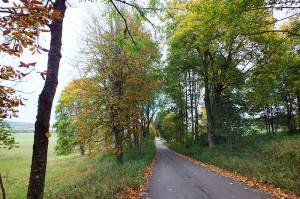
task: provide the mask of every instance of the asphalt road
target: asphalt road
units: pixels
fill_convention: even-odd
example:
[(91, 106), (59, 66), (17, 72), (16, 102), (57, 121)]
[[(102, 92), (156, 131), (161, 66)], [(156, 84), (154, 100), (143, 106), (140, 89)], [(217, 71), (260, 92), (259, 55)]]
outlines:
[(231, 179), (222, 176), (208, 169), (198, 165), (183, 158), (171, 151), (158, 140), (156, 140), (157, 154), (157, 162), (153, 172), (153, 175), (150, 181), (149, 192), (148, 196), (145, 198), (156, 199), (230, 199), (234, 198), (243, 199), (261, 199), (272, 198), (272, 197), (261, 191), (238, 182), (235, 182)]

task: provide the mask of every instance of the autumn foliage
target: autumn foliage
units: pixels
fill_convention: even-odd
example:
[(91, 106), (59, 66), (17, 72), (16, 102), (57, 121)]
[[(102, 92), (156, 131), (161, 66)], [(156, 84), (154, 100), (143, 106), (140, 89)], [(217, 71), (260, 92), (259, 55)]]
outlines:
[[(18, 3), (13, 2), (9, 4), (9, 6), (0, 8), (0, 29), (2, 37), (0, 45), (0, 54), (16, 57), (20, 57), (25, 48), (32, 52), (32, 54), (43, 51), (48, 51), (38, 44), (37, 39), (41, 33), (49, 31), (47, 27), (51, 20), (58, 19), (59, 15), (59, 11), (53, 10), (52, 5), (41, 1), (33, 0), (22, 0)], [(7, 82), (18, 82), (31, 72), (23, 73), (20, 68), (33, 68), (37, 63), (28, 63), (20, 62), (19, 66), (3, 65), (0, 63), (0, 118), (13, 117), (17, 117), (17, 110), (14, 108), (22, 104), (21, 98), (16, 96), (16, 91), (13, 86), (7, 86)], [(4, 1), (2, 2), (9, 3)]]

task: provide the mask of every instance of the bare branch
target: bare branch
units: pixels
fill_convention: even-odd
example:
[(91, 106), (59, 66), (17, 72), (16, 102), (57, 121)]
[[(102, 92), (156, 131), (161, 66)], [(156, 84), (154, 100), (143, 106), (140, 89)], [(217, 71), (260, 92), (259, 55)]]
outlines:
[(115, 9), (116, 9), (118, 13), (121, 17), (123, 20), (125, 24), (125, 29), (128, 33), (131, 39), (135, 46), (136, 44), (136, 42), (134, 40), (128, 27), (128, 24), (126, 19), (123, 15), (119, 9), (115, 4), (113, 1), (114, 0), (110, 0), (110, 1), (113, 5)]

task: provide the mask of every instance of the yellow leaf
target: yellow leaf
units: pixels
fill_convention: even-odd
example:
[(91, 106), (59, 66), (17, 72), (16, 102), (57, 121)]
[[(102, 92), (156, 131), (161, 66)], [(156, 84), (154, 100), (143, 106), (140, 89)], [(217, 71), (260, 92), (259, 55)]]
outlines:
[(19, 47), (19, 52), (22, 53), (23, 53), (23, 49), (21, 45)]

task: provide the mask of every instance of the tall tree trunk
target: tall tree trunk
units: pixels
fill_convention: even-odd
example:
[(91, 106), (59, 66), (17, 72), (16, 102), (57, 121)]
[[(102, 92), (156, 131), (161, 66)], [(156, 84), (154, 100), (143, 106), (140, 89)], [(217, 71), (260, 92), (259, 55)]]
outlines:
[(34, 139), (32, 159), (31, 169), (28, 189), (27, 196), (28, 199), (39, 199), (43, 197), (45, 182), (47, 160), (48, 140), (47, 136), (45, 134), (49, 131), (51, 111), (53, 100), (56, 90), (58, 84), (58, 80), (59, 64), (61, 57), (62, 31), (63, 25), (63, 21), (66, 8), (65, 4), (66, 0), (56, 0), (53, 5), (53, 9), (61, 11), (61, 19), (53, 21), (50, 26), (51, 35), (50, 48), (48, 55), (48, 59), (47, 70), (49, 74), (46, 79), (43, 89), (39, 97), (38, 104), (38, 108), (35, 126), (35, 130)]
[(221, 83), (219, 82), (218, 82), (214, 89), (214, 96), (212, 112), (212, 117), (214, 118), (215, 122), (215, 131), (216, 131), (218, 127), (217, 128), (217, 124), (218, 118), (221, 122), (222, 118), (219, 118), (220, 113), (220, 109), (221, 97), (223, 87)]
[(135, 150), (139, 150), (140, 148), (140, 144), (139, 137), (137, 129), (137, 127), (135, 127), (135, 131), (136, 130), (133, 134), (134, 140), (134, 148)]
[(215, 147), (215, 118), (213, 114), (212, 107), (212, 105), (210, 95), (208, 71), (209, 64), (208, 60), (209, 56), (209, 52), (205, 52), (204, 55), (204, 61), (203, 59), (204, 67), (204, 77), (205, 95), (205, 99), (204, 97), (206, 111), (207, 115), (207, 126), (208, 138), (209, 148), (212, 149)]
[(194, 127), (194, 110), (193, 106), (194, 108), (193, 103), (193, 81), (191, 73), (191, 71), (189, 71), (189, 83), (190, 99), (190, 103), (191, 115), (191, 119), (192, 135), (192, 145), (194, 145), (195, 134)]
[(296, 91), (297, 104), (297, 108), (298, 122), (298, 133), (300, 133), (300, 91), (298, 88)]
[(270, 125), (270, 109), (268, 104), (266, 107), (266, 109), (267, 115), (266, 113), (267, 117), (267, 125), (268, 131), (266, 132), (270, 133), (271, 132)]
[(113, 130), (115, 137), (115, 155), (117, 164), (123, 164), (123, 134), (121, 130), (119, 128), (121, 127), (117, 126), (115, 126), (114, 125)]
[[(275, 105), (275, 109), (274, 116), (278, 115), (279, 111), (280, 113), (280, 108), (278, 103), (275, 103), (274, 107)], [(275, 132), (278, 132), (278, 129), (279, 125), (277, 121), (276, 123), (276, 116), (274, 119), (274, 124)]]
[[(186, 121), (185, 126), (185, 135), (187, 138), (188, 134), (188, 97), (187, 82), (187, 76), (185, 73), (185, 123)], [(187, 144), (189, 143), (187, 142), (186, 142)]]
[(268, 134), (268, 126), (267, 115), (265, 113), (264, 117), (265, 123), (265, 129)]
[(200, 140), (199, 135), (199, 122), (198, 124), (199, 118), (199, 114), (198, 112), (196, 100), (195, 101), (195, 137), (196, 143), (199, 143)]
[(150, 102), (148, 101), (146, 109), (146, 136), (144, 137), (149, 137), (150, 133), (150, 125), (151, 121), (150, 116)]
[(194, 123), (195, 129), (195, 142), (198, 143), (199, 143), (200, 140), (199, 135), (199, 130), (198, 123), (199, 119), (198, 106), (198, 100), (199, 96), (197, 95), (200, 95), (196, 92), (198, 92), (198, 83), (197, 85), (195, 74), (194, 75), (194, 82), (193, 86), (194, 96), (194, 107), (195, 119)]
[(274, 113), (273, 104), (270, 108), (270, 120), (271, 130), (273, 134), (275, 132), (274, 127)]
[(84, 144), (82, 140), (79, 140), (78, 142), (80, 154), (83, 155), (81, 156), (85, 155), (85, 149)]
[(183, 108), (183, 104), (181, 99), (180, 104), (179, 116), (180, 120), (180, 143), (183, 144), (184, 144), (184, 138), (183, 140), (184, 136), (184, 121)]
[(295, 121), (293, 113), (293, 109), (292, 100), (290, 94), (286, 94), (285, 97), (287, 113), (287, 122), (289, 131), (289, 135), (290, 133), (291, 135), (296, 133), (296, 128)]
[(117, 130), (117, 131), (114, 132), (115, 136), (115, 155), (117, 164), (123, 164), (123, 141), (122, 132), (121, 132)]
[(112, 116), (111, 117), (112, 133), (114, 134), (115, 138), (115, 152), (116, 162), (119, 164), (123, 164), (123, 149), (124, 151), (123, 142), (124, 137), (123, 134), (123, 127), (120, 120), (120, 116), (117, 114), (120, 114), (122, 111), (120, 107), (121, 100), (122, 96), (122, 88), (123, 82), (120, 80), (116, 80), (113, 84), (113, 95), (117, 98), (115, 103), (112, 107), (112, 113), (111, 111)]

